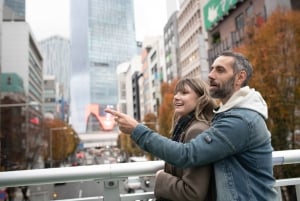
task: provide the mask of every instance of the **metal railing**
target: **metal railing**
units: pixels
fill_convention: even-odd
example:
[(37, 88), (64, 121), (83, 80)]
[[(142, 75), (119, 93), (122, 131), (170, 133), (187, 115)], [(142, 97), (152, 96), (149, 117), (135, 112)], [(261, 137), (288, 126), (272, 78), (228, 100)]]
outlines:
[[(67, 167), (44, 169), (24, 170), (16, 171), (0, 172), (0, 187), (26, 186), (56, 183), (67, 182), (96, 181), (104, 181), (104, 191), (103, 196), (95, 197), (65, 199), (62, 201), (67, 201), (71, 200), (76, 201), (97, 201), (101, 200), (106, 201), (119, 201), (142, 200), (153, 199), (154, 195), (153, 192), (149, 192), (129, 194), (120, 194), (119, 185), (119, 181), (120, 181), (129, 176), (151, 176), (155, 175), (156, 171), (163, 168), (164, 162), (162, 161), (149, 161), (145, 162), (123, 163), (110, 164), (94, 165), (85, 166)], [(295, 150), (275, 151), (273, 153), (273, 164), (278, 165), (293, 164), (300, 163), (300, 149)], [(282, 200), (280, 188), (284, 186), (295, 186), (298, 201), (300, 201), (300, 177), (296, 178), (284, 179), (277, 180), (276, 187), (280, 194), (280, 201)]]

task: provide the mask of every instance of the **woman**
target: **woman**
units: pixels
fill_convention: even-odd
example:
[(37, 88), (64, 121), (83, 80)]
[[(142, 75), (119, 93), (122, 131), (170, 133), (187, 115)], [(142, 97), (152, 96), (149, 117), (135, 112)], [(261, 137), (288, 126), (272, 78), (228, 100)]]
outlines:
[[(194, 138), (204, 130), (208, 128), (213, 115), (213, 109), (217, 106), (213, 99), (209, 96), (208, 87), (204, 81), (194, 78), (184, 78), (179, 81), (176, 86), (173, 99), (174, 111), (172, 129), (171, 128), (172, 138), (173, 141), (187, 142)], [(213, 172), (211, 165), (193, 168), (180, 169), (166, 163), (164, 170), (161, 170), (156, 173), (156, 179), (154, 193), (158, 201), (211, 201), (215, 200)]]

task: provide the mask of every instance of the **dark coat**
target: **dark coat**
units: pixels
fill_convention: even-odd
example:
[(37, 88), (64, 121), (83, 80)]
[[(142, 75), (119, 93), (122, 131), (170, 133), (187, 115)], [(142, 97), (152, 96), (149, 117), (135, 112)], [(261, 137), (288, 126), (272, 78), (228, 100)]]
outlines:
[[(165, 165), (165, 172), (161, 172), (156, 178), (154, 193), (157, 199), (165, 198), (161, 200), (184, 201), (215, 201), (215, 190), (213, 174), (213, 169), (212, 165), (209, 165), (200, 167), (181, 169), (177, 168), (167, 163)], [(188, 128), (181, 134), (180, 141), (185, 143), (189, 141), (194, 138), (209, 127), (209, 125), (205, 123), (194, 120)], [(199, 154), (205, 154), (204, 152)]]

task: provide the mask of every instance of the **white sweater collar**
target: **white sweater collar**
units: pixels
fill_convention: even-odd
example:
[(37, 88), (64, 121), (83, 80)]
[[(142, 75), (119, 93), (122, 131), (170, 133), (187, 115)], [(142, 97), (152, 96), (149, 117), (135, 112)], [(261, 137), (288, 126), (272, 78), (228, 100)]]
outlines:
[(221, 105), (219, 109), (213, 112), (218, 113), (226, 111), (232, 108), (245, 108), (250, 109), (256, 111), (262, 115), (263, 115), (266, 120), (268, 117), (268, 110), (266, 102), (264, 100), (259, 92), (252, 88), (251, 90), (248, 86), (245, 86), (240, 89), (233, 94), (227, 102), (223, 105), (221, 103)]

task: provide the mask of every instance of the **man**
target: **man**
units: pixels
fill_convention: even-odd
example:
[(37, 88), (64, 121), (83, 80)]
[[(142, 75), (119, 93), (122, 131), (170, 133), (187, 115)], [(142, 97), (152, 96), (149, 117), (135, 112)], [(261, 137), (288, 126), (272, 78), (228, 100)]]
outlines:
[(114, 115), (121, 131), (125, 133), (131, 133), (131, 138), (143, 149), (173, 165), (182, 168), (206, 165), (210, 163), (214, 163), (214, 167), (217, 195), (217, 201), (273, 201), (278, 199), (276, 190), (274, 188), (275, 180), (273, 176), (272, 154), (271, 137), (264, 120), (268, 118), (267, 106), (260, 93), (248, 87), (248, 82), (252, 75), (252, 66), (244, 56), (238, 53), (230, 52), (224, 52), (215, 60), (211, 67), (209, 75), (210, 94), (214, 98), (220, 99), (221, 105), (219, 109), (214, 111), (215, 115), (210, 128), (199, 135), (188, 143), (184, 144), (172, 141), (157, 134), (127, 115), (111, 110), (105, 110)]

